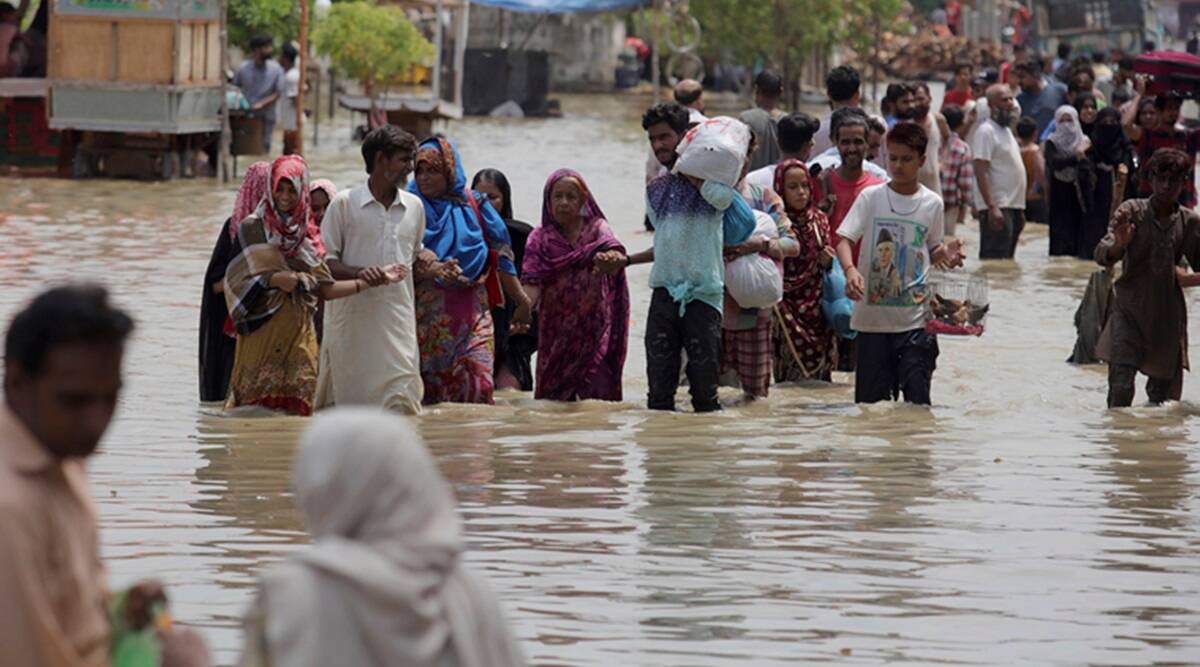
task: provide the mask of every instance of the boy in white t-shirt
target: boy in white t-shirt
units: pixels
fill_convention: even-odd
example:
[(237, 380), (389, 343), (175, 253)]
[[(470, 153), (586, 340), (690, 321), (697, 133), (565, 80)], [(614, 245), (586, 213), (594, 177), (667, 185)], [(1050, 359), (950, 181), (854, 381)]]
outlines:
[[(861, 403), (898, 399), (902, 393), (906, 402), (929, 405), (931, 380), (938, 354), (937, 335), (926, 332), (926, 274), (931, 265), (951, 268), (961, 266), (965, 257), (961, 240), (943, 243), (944, 212), (941, 198), (917, 180), (929, 140), (924, 128), (914, 123), (898, 123), (886, 136), (890, 182), (863, 190), (836, 233), (841, 237), (837, 249), (840, 262), (846, 267), (846, 295), (856, 302), (851, 324), (858, 333), (857, 342), (855, 401)], [(863, 240), (857, 266), (853, 259), (853, 245)]]

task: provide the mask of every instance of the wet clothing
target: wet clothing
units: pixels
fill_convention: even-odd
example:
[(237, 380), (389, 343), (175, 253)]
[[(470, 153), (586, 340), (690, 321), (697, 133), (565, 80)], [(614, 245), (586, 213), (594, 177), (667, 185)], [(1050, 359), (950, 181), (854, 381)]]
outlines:
[(924, 327), (928, 316), (925, 302), (927, 297), (926, 278), (931, 262), (930, 254), (943, 240), (943, 209), (940, 197), (920, 184), (913, 195), (899, 194), (886, 184), (869, 188), (860, 195), (837, 233), (842, 238), (854, 243), (862, 240), (863, 251), (858, 257), (857, 268), (865, 280), (865, 298), (855, 303), (851, 327), (858, 332), (895, 333)]
[(653, 410), (675, 410), (675, 395), (680, 382), (681, 351), (687, 351), (686, 371), (693, 407), (696, 412), (707, 412), (720, 410), (718, 395), (722, 334), (722, 318), (721, 311), (701, 301), (691, 301), (682, 308), (665, 288), (654, 288), (646, 326), (645, 340), (647, 361), (648, 407)]
[[(783, 298), (774, 308), (773, 326), (774, 330), (773, 367), (776, 381), (827, 379), (835, 358), (834, 333), (821, 308), (822, 289), (825, 273), (819, 262), (825, 248), (835, 243), (827, 217), (815, 206), (815, 199), (810, 196), (809, 205), (803, 210), (788, 209), (787, 213), (793, 225), (792, 230), (800, 247), (800, 255), (783, 260)], [(777, 168), (775, 178), (778, 189), (783, 189), (788, 171), (807, 168), (798, 162), (784, 162)], [(810, 190), (813, 179), (809, 178)]]
[[(742, 308), (727, 292), (723, 312), (723, 336), (721, 374), (727, 385), (741, 388), (752, 397), (764, 397), (768, 396), (772, 367), (771, 341), (772, 321), (772, 308)], [(781, 249), (796, 244), (783, 200), (772, 187), (763, 187), (743, 180), (737, 189), (753, 210), (770, 217), (775, 224)], [(802, 167), (803, 163), (795, 160), (788, 163)], [(782, 273), (782, 263), (777, 261), (776, 265)]]
[(374, 405), (405, 414), (418, 414), (423, 396), (417, 333), (414, 280), (411, 269), (423, 247), (426, 211), (417, 196), (398, 190), (391, 206), (384, 208), (365, 183), (332, 198), (321, 229), (329, 258), (354, 267), (402, 265), (410, 269), (402, 282), (375, 287), (351, 297), (330, 301), (325, 308), (325, 328), (328, 335), (322, 346), (317, 401), (318, 409), (338, 405)]
[[(593, 258), (597, 253), (616, 250), (625, 255), (625, 248), (616, 238), (581, 175), (566, 169), (553, 172), (545, 184), (541, 226), (531, 234), (526, 250), (523, 281), (541, 289), (536, 398), (563, 401), (595, 399), (613, 401), (622, 401), (622, 374), (627, 351), (630, 302), (628, 285), (624, 270), (613, 276), (594, 271)], [(555, 184), (565, 178), (572, 178), (580, 184), (586, 198), (580, 236), (573, 244), (555, 220), (552, 210), (551, 193)]]
[(1003, 226), (999, 231), (992, 228), (989, 214), (987, 210), (976, 210), (976, 218), (979, 222), (980, 230), (980, 242), (979, 259), (1011, 259), (1015, 255), (1015, 251), (1019, 243), (1020, 236), (1025, 226), (1024, 209), (1008, 208), (1002, 208)]
[(467, 278), (476, 282), (466, 287), (447, 287), (432, 281), (423, 281), (416, 286), (418, 339), (421, 355), (421, 374), (425, 389), (423, 404), (429, 405), (441, 402), (493, 403), (495, 355), (491, 309), (503, 302), (498, 274), (516, 275), (515, 259), (507, 226), (484, 195), (467, 190), (465, 170), (456, 148), (444, 138), (436, 137), (420, 143), (415, 162), (441, 170), (450, 186), (446, 194), (436, 200), (426, 197), (413, 179), (408, 189), (423, 202), (425, 210), (424, 246), (434, 252), (439, 261), (456, 260)]
[(1094, 271), (1090, 277), (1082, 299), (1075, 314), (1075, 323), (1077, 338), (1073, 352), (1067, 363), (1084, 365), (1101, 363), (1096, 354), (1096, 347), (1102, 332), (1107, 322), (1112, 300), (1112, 279), (1108, 269)]
[(1052, 138), (1044, 144), (1046, 168), (1049, 184), (1049, 256), (1078, 256), (1083, 242), (1084, 220), (1093, 205), (1096, 177), (1094, 165), (1088, 156), (1079, 159), (1074, 151), (1068, 152), (1060, 149)]
[(1171, 380), (1181, 368), (1187, 368), (1187, 317), (1183, 293), (1174, 271), (1184, 258), (1191, 267), (1200, 266), (1200, 215), (1179, 207), (1166, 222), (1158, 220), (1148, 199), (1136, 199), (1123, 203), (1114, 215), (1109, 232), (1097, 247), (1095, 257), (1102, 266), (1112, 266), (1117, 258), (1110, 257), (1109, 250), (1115, 243), (1113, 230), (1126, 220), (1135, 224), (1135, 236), (1122, 255), (1122, 274), (1115, 282), (1111, 312), (1097, 348), (1097, 355), (1111, 365), (1131, 366), (1155, 380)]
[[(262, 220), (252, 215), (239, 226), (238, 255), (230, 262), (226, 272), (225, 297), (238, 336), (226, 408), (253, 405), (304, 416), (312, 413), (317, 383), (319, 349), (313, 320), (318, 302), (316, 294), (321, 285), (334, 281), (322, 259), (310, 265), (298, 256), (287, 257), (268, 241)], [(270, 275), (279, 271), (295, 271), (302, 281), (290, 294), (268, 286)]]
[(444, 402), (494, 404), (494, 327), (488, 302), (487, 288), (481, 284), (463, 288), (447, 288), (427, 279), (416, 284), (416, 314), (421, 376), (424, 387), (423, 405), (432, 405)]
[(801, 225), (794, 223), (801, 249), (800, 256), (784, 259), (784, 295), (780, 303), (775, 306), (774, 375), (777, 382), (826, 379), (833, 366), (836, 354), (835, 335), (821, 308), (822, 289), (825, 273), (819, 262), (825, 247), (833, 241), (828, 222), (822, 212), (814, 210), (810, 219)]
[(769, 310), (764, 310), (762, 315), (754, 327), (746, 329), (722, 328), (722, 357), (720, 366), (722, 375), (728, 373), (736, 375), (737, 383), (747, 395), (759, 398), (768, 397), (772, 371), (772, 320)]
[(647, 188), (647, 213), (656, 231), (654, 238), (655, 261), (650, 275), (650, 287), (667, 289), (681, 310), (693, 301), (701, 301), (721, 313), (724, 299), (724, 247), (738, 245), (749, 239), (755, 227), (753, 211), (743, 198), (732, 188), (711, 180), (698, 189), (683, 175), (669, 174), (653, 181)]
[(902, 395), (905, 402), (922, 405), (930, 405), (931, 382), (939, 351), (937, 336), (922, 329), (891, 333), (873, 333), (861, 332), (856, 339), (855, 403), (871, 403), (889, 400), (898, 400)]
[(83, 460), (54, 458), (7, 406), (0, 406), (0, 535), (0, 645), (4, 664), (46, 667), (108, 667), (110, 624), (106, 612), (106, 578), (100, 555), (96, 518)]
[[(224, 285), (226, 304), (238, 339), (226, 408), (254, 405), (301, 415), (311, 415), (317, 380), (318, 346), (313, 320), (319, 300), (320, 286), (334, 282), (323, 259), (325, 249), (310, 210), (307, 164), (299, 156), (287, 156), (276, 159), (266, 175), (267, 190), (255, 213), (241, 222), (237, 229), (236, 255), (227, 266)], [(300, 199), (291, 214), (277, 209), (272, 194), (285, 179), (291, 182)], [(272, 274), (281, 271), (294, 271), (300, 281), (291, 293), (269, 286)]]
[(236, 255), (236, 245), (229, 235), (230, 219), (227, 219), (222, 227), (205, 273), (200, 312), (199, 339), (199, 366), (200, 400), (205, 402), (224, 401), (227, 396), (236, 347), (236, 338), (225, 331), (228, 312), (223, 294), (213, 292), (213, 284), (223, 283), (228, 264)]
[[(1027, 174), (1018, 141), (1009, 128), (1003, 127), (989, 118), (975, 130), (970, 143), (973, 159), (987, 161), (989, 183), (993, 204), (1001, 208), (1024, 209), (1026, 204)], [(974, 187), (974, 210), (988, 209), (988, 202), (984, 201), (980, 188)]]
[[(537, 349), (538, 341), (536, 312), (529, 332), (524, 334), (510, 334), (511, 319), (516, 310), (516, 304), (509, 300), (504, 305), (491, 308), (495, 331), (495, 351), (494, 370), (497, 375), (503, 366), (518, 381), (521, 391), (532, 391), (534, 387), (534, 371), (530, 360)], [(511, 219), (504, 219), (509, 232), (514, 256), (514, 263), (518, 271), (518, 277), (522, 276), (522, 269), (527, 241), (534, 228), (525, 222)]]
[[(1108, 366), (1108, 380), (1109, 386), (1107, 403), (1109, 408), (1131, 407), (1134, 399), (1137, 370), (1135, 365), (1114, 363)], [(1170, 378), (1148, 378), (1146, 385), (1147, 400), (1154, 405), (1158, 405), (1170, 400), (1179, 400), (1182, 394), (1183, 368), (1181, 365)]]

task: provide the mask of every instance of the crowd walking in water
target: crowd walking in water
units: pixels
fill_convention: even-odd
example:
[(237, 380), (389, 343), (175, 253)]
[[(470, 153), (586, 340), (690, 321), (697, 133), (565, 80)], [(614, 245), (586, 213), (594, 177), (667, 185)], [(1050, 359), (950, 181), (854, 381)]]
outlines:
[[(297, 451), (293, 483), (296, 504), (315, 543), (262, 575), (246, 624), (244, 665), (367, 664), (498, 666), (525, 664), (493, 593), (462, 560), (464, 543), (452, 493), (407, 416), (439, 403), (494, 404), (497, 390), (531, 392), (537, 401), (622, 401), (633, 318), (628, 268), (650, 263), (644, 349), (647, 409), (674, 412), (684, 381), (695, 413), (722, 410), (721, 386), (739, 388), (747, 401), (768, 398), (772, 382), (832, 384), (836, 372), (853, 373), (855, 402), (932, 404), (940, 351), (933, 275), (964, 273), (966, 228), (978, 226), (977, 258), (986, 266), (1012, 261), (1028, 224), (1049, 224), (1047, 255), (1097, 263), (1075, 321), (1080, 333), (1071, 362), (1108, 364), (1108, 407), (1132, 406), (1139, 372), (1151, 404), (1180, 399), (1188, 361), (1185, 288), (1200, 284), (1200, 217), (1195, 212), (1194, 168), (1200, 133), (1178, 127), (1181, 99), (1168, 91), (1151, 97), (1125, 57), (1102, 79), (1089, 61), (1066, 61), (1051, 75), (1040, 58), (1027, 56), (998, 71), (960, 66), (939, 111), (927, 82), (890, 85), (881, 116), (864, 109), (859, 72), (839, 65), (825, 79), (830, 112), (820, 117), (782, 110), (783, 80), (768, 69), (755, 78), (755, 107), (737, 116), (706, 117), (700, 82), (680, 82), (673, 101), (654, 105), (641, 118), (649, 153), (642, 199), (648, 236), (619, 239), (587, 179), (587, 166), (548, 170), (536, 226), (516, 219), (510, 178), (494, 167), (469, 174), (460, 149), (448, 136), (417, 137), (386, 123), (367, 133), (360, 149), (365, 180), (346, 188), (311, 176), (304, 158), (292, 154), (248, 167), (203, 276), (199, 333), (200, 399), (230, 412), (257, 409), (314, 418)], [(120, 391), (124, 345), (135, 324), (94, 285), (46, 291), (15, 317), (5, 340), (5, 404), (0, 409), (0, 519), (9, 529), (0, 545), (1, 597), (7, 609), (0, 645), (21, 664), (105, 664), (108, 648), (148, 637), (165, 664), (207, 665), (207, 651), (194, 634), (166, 619), (167, 594), (153, 581), (115, 595), (105, 589), (83, 466), (108, 426)], [(968, 301), (954, 310), (975, 317)]]
[[(310, 182), (302, 157), (292, 156), (250, 167), (205, 275), (200, 348), (201, 399), (306, 414), (336, 405), (377, 405), (408, 415), (440, 402), (493, 404), (496, 388), (532, 391), (536, 399), (621, 401), (631, 319), (627, 267), (652, 263), (645, 341), (648, 408), (674, 411), (682, 379), (698, 412), (720, 410), (719, 386), (739, 387), (747, 399), (766, 398), (771, 382), (833, 381), (833, 371), (854, 372), (859, 402), (898, 399), (927, 404), (939, 349), (936, 332), (929, 331), (932, 271), (958, 268), (967, 255), (959, 231), (978, 220), (980, 260), (1012, 260), (1027, 222), (1050, 221), (1048, 254), (1099, 260), (1096, 295), (1113, 281), (1114, 214), (1129, 197), (1154, 194), (1153, 156), (1167, 147), (1195, 155), (1194, 136), (1176, 128), (1180, 101), (1169, 94), (1144, 100), (1145, 81), (1129, 75), (1126, 59), (1114, 75), (1122, 83), (1106, 95), (1087, 62), (1059, 68), (1066, 81), (1052, 80), (1036, 58), (1025, 57), (999, 72), (957, 67), (952, 90), (937, 112), (927, 83), (890, 85), (879, 117), (862, 108), (861, 78), (852, 66), (835, 67), (826, 79), (830, 113), (822, 118), (781, 110), (782, 78), (766, 69), (755, 80), (755, 107), (735, 118), (705, 116), (702, 85), (684, 80), (675, 90), (677, 101), (654, 105), (641, 118), (649, 146), (644, 225), (654, 233), (650, 247), (632, 251), (615, 235), (582, 172), (561, 168), (547, 177), (538, 227), (514, 219), (511, 185), (503, 172), (489, 167), (468, 178), (462, 155), (447, 136), (417, 139), (389, 124), (373, 130), (362, 143), (367, 183), (340, 191), (327, 180)], [(1071, 357), (1077, 363), (1111, 359), (1107, 312)], [(746, 294), (754, 276), (776, 285), (774, 294)], [(1178, 200), (1184, 206), (1193, 198), (1189, 164)], [(693, 144), (728, 163), (706, 165)], [(916, 182), (905, 181), (912, 160), (917, 160)]]

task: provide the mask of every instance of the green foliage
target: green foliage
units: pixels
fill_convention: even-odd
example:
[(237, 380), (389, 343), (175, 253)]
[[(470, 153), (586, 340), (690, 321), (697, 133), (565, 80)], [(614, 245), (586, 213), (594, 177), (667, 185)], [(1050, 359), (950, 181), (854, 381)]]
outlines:
[(414, 65), (426, 64), (434, 54), (434, 48), (408, 19), (400, 8), (391, 5), (381, 6), (361, 1), (333, 3), (312, 34), (314, 46), (321, 52), (328, 55), (338, 70), (357, 80), (368, 90), (395, 83), (407, 75)]
[(229, 0), (227, 12), (227, 21), (228, 37), (231, 44), (247, 49), (251, 38), (260, 33), (271, 35), (277, 45), (296, 39), (299, 31), (299, 3), (295, 0)]
[(705, 0), (691, 4), (691, 11), (701, 21), (702, 29), (701, 53), (718, 59), (749, 64), (762, 61), (779, 70), (788, 83), (794, 100), (798, 94), (798, 78), (803, 65), (815, 49), (832, 47), (845, 37), (848, 20), (848, 0)]

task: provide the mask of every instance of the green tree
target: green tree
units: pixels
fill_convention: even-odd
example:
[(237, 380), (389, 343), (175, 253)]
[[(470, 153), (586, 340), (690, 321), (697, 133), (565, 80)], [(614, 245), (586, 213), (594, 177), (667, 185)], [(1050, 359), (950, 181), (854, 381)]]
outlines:
[(846, 37), (846, 43), (864, 60), (872, 64), (872, 72), (862, 72), (864, 78), (869, 77), (874, 83), (870, 92), (873, 98), (877, 93), (880, 65), (879, 48), (882, 42), (882, 33), (886, 31), (901, 33), (909, 31), (912, 25), (899, 17), (905, 6), (905, 0), (850, 0), (849, 12), (852, 17)]
[(339, 2), (332, 5), (327, 13), (318, 23), (313, 33), (313, 43), (320, 52), (329, 56), (337, 70), (359, 81), (374, 105), (375, 93), (397, 83), (412, 71), (413, 66), (427, 63), (434, 54), (434, 48), (408, 19), (400, 8), (390, 5), (382, 6), (361, 0), (354, 2)]
[(705, 0), (691, 4), (691, 11), (700, 21), (702, 28), (701, 51), (704, 55), (723, 60), (748, 64), (764, 62), (777, 69), (784, 79), (792, 106), (799, 105), (800, 78), (804, 65), (815, 50), (830, 48), (844, 36), (847, 2), (842, 0)]
[(299, 29), (299, 6), (297, 0), (229, 0), (227, 11), (227, 28), (229, 42), (246, 50), (252, 37), (260, 33), (271, 35), (278, 44), (297, 39)]

